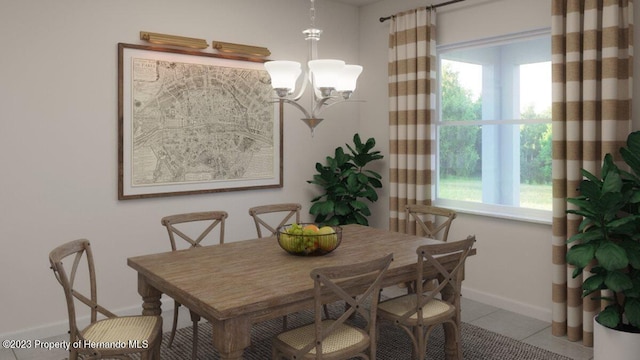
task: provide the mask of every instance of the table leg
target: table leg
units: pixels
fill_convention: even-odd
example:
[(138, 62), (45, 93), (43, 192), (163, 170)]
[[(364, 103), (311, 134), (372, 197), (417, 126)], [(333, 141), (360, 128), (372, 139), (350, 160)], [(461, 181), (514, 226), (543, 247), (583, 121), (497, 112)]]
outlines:
[(221, 360), (241, 360), (245, 349), (251, 345), (251, 329), (252, 325), (248, 318), (244, 317), (237, 317), (228, 319), (211, 321), (213, 332), (213, 344), (220, 354)]
[(161, 315), (161, 302), (160, 300), (162, 293), (147, 283), (146, 278), (140, 274), (138, 274), (138, 292), (142, 297), (143, 301), (142, 310), (142, 315)]

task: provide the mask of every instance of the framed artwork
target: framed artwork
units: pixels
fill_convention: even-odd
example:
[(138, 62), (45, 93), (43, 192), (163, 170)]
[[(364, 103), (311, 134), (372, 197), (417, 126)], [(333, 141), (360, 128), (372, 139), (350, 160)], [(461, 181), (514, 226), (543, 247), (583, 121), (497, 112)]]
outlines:
[(261, 59), (120, 43), (118, 47), (118, 128), (119, 136), (118, 153), (119, 173), (118, 196), (120, 200), (128, 199), (282, 187), (282, 114), (273, 98), (270, 79)]

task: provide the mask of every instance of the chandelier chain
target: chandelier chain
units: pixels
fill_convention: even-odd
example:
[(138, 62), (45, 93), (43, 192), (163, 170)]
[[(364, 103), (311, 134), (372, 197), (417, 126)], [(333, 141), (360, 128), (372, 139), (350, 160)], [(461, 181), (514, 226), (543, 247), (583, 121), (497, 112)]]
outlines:
[(315, 0), (310, 0), (311, 4), (310, 11), (311, 27), (314, 28), (315, 28), (315, 21), (316, 13), (315, 4)]

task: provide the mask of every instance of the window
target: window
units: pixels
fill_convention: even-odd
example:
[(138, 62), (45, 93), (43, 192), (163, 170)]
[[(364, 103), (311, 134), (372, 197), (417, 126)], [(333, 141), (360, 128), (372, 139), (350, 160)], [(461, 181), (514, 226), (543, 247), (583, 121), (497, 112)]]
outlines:
[(546, 31), (458, 45), (438, 48), (439, 76), (439, 115), (436, 127), (438, 140), (436, 194), (436, 203), (465, 211), (545, 222), (551, 221), (551, 41), (550, 34)]

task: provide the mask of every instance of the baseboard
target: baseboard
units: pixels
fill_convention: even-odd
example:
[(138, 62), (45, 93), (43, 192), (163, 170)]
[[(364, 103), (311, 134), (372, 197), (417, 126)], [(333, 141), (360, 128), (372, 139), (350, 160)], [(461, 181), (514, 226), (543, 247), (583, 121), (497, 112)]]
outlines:
[(552, 322), (552, 314), (551, 309), (544, 308), (516, 301), (512, 299), (502, 297), (492, 294), (465, 287), (463, 285), (462, 290), (462, 296), (471, 300), (497, 307), (501, 309), (513, 312), (533, 318), (548, 322)]
[[(63, 321), (57, 322), (13, 332), (4, 333), (0, 334), (0, 340), (40, 340), (67, 334), (69, 329), (69, 324), (67, 318)], [(163, 332), (170, 331), (173, 319), (173, 301), (167, 301), (163, 309), (162, 315), (163, 321)], [(177, 328), (191, 326), (190, 315), (188, 309), (180, 306), (180, 313)], [(140, 305), (122, 309), (113, 312), (120, 316), (140, 315), (141, 311)], [(78, 326), (82, 326), (89, 323), (89, 315), (78, 318)]]

